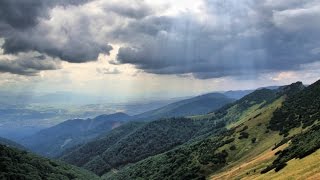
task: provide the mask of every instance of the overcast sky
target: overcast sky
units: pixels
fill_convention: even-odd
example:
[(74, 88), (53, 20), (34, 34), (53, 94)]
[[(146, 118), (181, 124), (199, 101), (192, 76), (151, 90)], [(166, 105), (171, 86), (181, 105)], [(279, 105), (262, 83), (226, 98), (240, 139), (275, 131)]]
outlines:
[(115, 98), (173, 97), (200, 94), (205, 92), (236, 89), (250, 89), (263, 86), (286, 84), (299, 80), (308, 84), (320, 78), (320, 0), (174, 0), (72, 0), (0, 0), (0, 87), (6, 90), (44, 92), (67, 91), (86, 93)]

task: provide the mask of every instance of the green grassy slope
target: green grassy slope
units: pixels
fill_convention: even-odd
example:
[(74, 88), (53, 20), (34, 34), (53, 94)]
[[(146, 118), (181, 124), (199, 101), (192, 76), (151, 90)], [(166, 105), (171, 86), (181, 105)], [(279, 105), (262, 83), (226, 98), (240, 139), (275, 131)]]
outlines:
[(58, 179), (81, 179), (85, 180), (92, 179), (98, 179), (98, 177), (91, 173), (85, 170), (63, 163), (55, 161), (50, 160), (36, 156), (27, 152), (1, 145), (0, 144), (0, 179), (21, 179), (28, 180), (53, 179), (51, 180)]
[[(210, 135), (209, 131), (205, 136), (196, 137), (192, 140), (171, 150), (155, 156), (153, 156), (133, 164), (128, 165), (123, 168), (108, 173), (103, 176), (104, 179), (199, 179), (203, 179), (215, 174), (212, 178), (217, 179), (216, 177), (233, 177), (233, 172), (238, 172), (232, 168), (245, 166), (247, 163), (264, 162), (250, 169), (246, 173), (254, 172), (259, 173), (268, 166), (268, 162), (263, 161), (265, 157), (261, 155), (266, 153), (273, 161), (277, 157), (269, 153), (276, 144), (284, 140), (283, 136), (279, 135), (279, 131), (273, 131), (269, 129), (269, 122), (274, 118), (273, 113), (281, 108), (287, 97), (291, 97), (303, 90), (302, 83), (297, 83), (286, 87), (282, 87), (277, 90), (260, 89), (231, 104), (230, 104), (207, 116), (216, 122), (223, 122), (227, 123), (226, 129), (221, 127), (220, 133)], [(294, 129), (291, 136), (295, 135), (298, 131)], [(202, 120), (198, 117), (192, 117), (198, 121)], [(228, 171), (228, 174), (223, 174)]]
[[(270, 119), (274, 110), (281, 105), (282, 98), (267, 103), (267, 100), (258, 100), (257, 96), (250, 96), (247, 100), (243, 99), (237, 104), (232, 105), (225, 111), (227, 112), (223, 118), (230, 120), (230, 129), (220, 129), (220, 134), (213, 134), (204, 138), (197, 138), (194, 142), (182, 145), (172, 150), (156, 156), (154, 156), (134, 164), (126, 166), (126, 167), (116, 172), (106, 174), (102, 177), (105, 179), (135, 179), (139, 178), (144, 179), (173, 179), (202, 179), (208, 176), (212, 173), (218, 171), (229, 164), (238, 160), (245, 156), (250, 156), (248, 149), (253, 148), (259, 145), (259, 152), (257, 148), (257, 153), (264, 151), (273, 145), (273, 141), (269, 142), (265, 147), (263, 145), (267, 136), (280, 139), (280, 136), (275, 133), (273, 134), (269, 134), (265, 132), (268, 120)], [(239, 119), (233, 119), (229, 113), (236, 114)], [(244, 122), (234, 126), (232, 122), (237, 122), (241, 121)], [(276, 96), (261, 96), (267, 99)], [(244, 137), (243, 133), (248, 133), (248, 137)], [(230, 147), (235, 146), (235, 151)], [(255, 95), (260, 95), (260, 91)], [(239, 110), (237, 114), (235, 108)], [(253, 137), (256, 140), (253, 142)], [(260, 129), (256, 127), (262, 127)]]
[[(269, 133), (268, 134), (265, 139), (268, 141), (262, 143), (263, 146), (269, 147), (269, 149), (260, 152), (255, 148), (245, 147), (249, 149), (249, 152), (259, 152), (258, 154), (250, 156), (244, 156), (234, 163), (223, 169), (218, 173), (211, 176), (211, 179), (297, 179), (318, 179), (320, 176), (319, 158), (320, 159), (319, 151), (320, 145), (320, 125), (319, 123), (320, 117), (318, 116), (320, 104), (320, 81), (318, 81), (306, 88), (302, 88), (294, 93), (289, 93), (288, 96), (281, 107), (275, 109), (275, 110), (271, 117), (270, 121), (266, 121), (265, 126), (259, 126)], [(293, 84), (293, 86), (299, 87), (299, 84)]]
[[(281, 135), (282, 135), (288, 139), (291, 139), (288, 147), (282, 151), (278, 153), (277, 159), (273, 161), (273, 163), (261, 172), (265, 173), (275, 168), (275, 171), (278, 171), (285, 167), (288, 161), (292, 159), (297, 158), (301, 159), (311, 154), (316, 151), (320, 148), (320, 126), (319, 122), (320, 118), (320, 81), (318, 81), (313, 84), (309, 86), (304, 90), (289, 97), (287, 101), (284, 103), (283, 107), (277, 110), (271, 120), (268, 128), (272, 130), (279, 130)], [(292, 133), (293, 130), (300, 127), (301, 127), (300, 132), (294, 131), (296, 133)]]
[[(100, 175), (109, 172), (114, 169), (119, 169), (129, 164), (137, 162), (151, 156), (168, 151), (184, 143), (192, 144), (193, 143), (202, 140), (207, 137), (213, 136), (216, 132), (217, 127), (224, 126), (225, 122), (229, 122), (230, 123), (243, 115), (251, 108), (259, 108), (261, 105), (266, 104), (276, 97), (276, 93), (271, 90), (261, 89), (228, 106), (226, 106), (219, 111), (215, 112), (213, 116), (200, 119), (190, 118), (180, 118), (164, 119), (147, 123), (141, 127), (132, 132), (127, 133), (124, 137), (111, 144), (109, 141), (111, 133), (105, 136), (105, 140), (101, 139), (97, 141), (105, 146), (94, 145), (99, 143), (92, 142), (82, 146), (78, 149), (64, 155), (62, 159), (75, 165), (83, 167)], [(84, 157), (85, 161), (77, 160), (76, 157)], [(127, 125), (123, 125), (121, 129)]]
[[(207, 115), (193, 116), (189, 119), (185, 118), (167, 119), (146, 123), (125, 136), (115, 143), (103, 148), (94, 156), (89, 158), (89, 162), (82, 166), (94, 171), (100, 175), (104, 173), (102, 179), (204, 179), (210, 177), (210, 179), (217, 179), (266, 178), (264, 173), (275, 175), (275, 171), (288, 173), (286, 169), (297, 167), (296, 158), (301, 159), (307, 158), (320, 148), (319, 133), (320, 126), (318, 117), (319, 109), (320, 85), (319, 81), (305, 89), (300, 82), (274, 90), (260, 89), (231, 104), (225, 106)], [(85, 146), (89, 152), (95, 151), (94, 147)], [(313, 166), (312, 172), (320, 170)], [(92, 167), (103, 167), (99, 171)], [(301, 125), (291, 126), (290, 122)], [(308, 173), (314, 177), (317, 173)], [(304, 177), (308, 175), (304, 171)]]

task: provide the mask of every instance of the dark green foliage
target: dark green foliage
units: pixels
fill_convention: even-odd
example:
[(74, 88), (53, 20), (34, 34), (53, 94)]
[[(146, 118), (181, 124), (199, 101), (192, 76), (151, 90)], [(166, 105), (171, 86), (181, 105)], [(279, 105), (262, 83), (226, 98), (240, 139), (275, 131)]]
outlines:
[(283, 151), (280, 151), (282, 150), (278, 151), (274, 154), (277, 155), (278, 155)]
[[(301, 83), (296, 83), (291, 85), (286, 88), (289, 88), (291, 93), (288, 94), (288, 97), (281, 108), (276, 110), (273, 115), (272, 119), (270, 121), (269, 128), (273, 130), (278, 130), (284, 137), (288, 136), (289, 132), (292, 128), (296, 128), (302, 126), (304, 128), (312, 125), (316, 121), (320, 119), (319, 108), (320, 110), (320, 81), (318, 81), (304, 89), (301, 85)], [(305, 132), (297, 135), (293, 137), (285, 138), (279, 143), (274, 146), (273, 150), (292, 139), (290, 145), (284, 151), (277, 152), (278, 156), (276, 160), (269, 166), (260, 173), (265, 173), (273, 169), (277, 171), (281, 170), (282, 168), (286, 166), (286, 162), (294, 158), (302, 158), (314, 152), (320, 148), (320, 125), (314, 125)]]
[[(216, 135), (224, 129), (226, 122), (235, 121), (249, 108), (258, 104), (262, 104), (271, 103), (277, 96), (275, 91), (264, 89), (260, 89), (251, 94), (246, 96), (235, 103), (226, 106), (215, 112), (215, 116), (210, 119), (194, 120), (183, 118), (178, 118), (166, 119), (150, 122), (141, 126), (135, 130), (120, 138), (111, 143), (108, 141), (104, 142), (103, 137), (99, 143), (87, 144), (72, 152), (62, 158), (68, 162), (79, 165), (100, 174), (108, 173), (103, 176), (113, 179), (194, 179), (198, 178), (202, 179), (209, 174), (219, 169), (225, 165), (228, 154), (227, 150), (216, 150), (224, 145), (232, 143), (235, 139), (230, 137), (225, 139), (226, 135), (235, 133), (235, 129)], [(245, 127), (241, 133), (242, 138), (248, 138), (249, 134), (244, 131), (249, 127)], [(114, 168), (118, 169), (119, 173), (115, 175), (110, 170)], [(74, 157), (81, 157), (85, 157), (86, 161), (79, 161)], [(94, 144), (104, 144), (99, 146)], [(126, 125), (120, 126), (125, 127)]]
[(270, 132), (271, 131), (267, 130), (265, 132), (266, 134)]
[(106, 179), (110, 179), (114, 180), (121, 179), (153, 179), (157, 180), (168, 179), (203, 179), (209, 174), (221, 168), (226, 165), (226, 158), (228, 154), (225, 150), (218, 152), (217, 150), (224, 145), (228, 143), (228, 141), (223, 141), (224, 137), (233, 133), (233, 131), (226, 131), (220, 133), (220, 135), (213, 136), (204, 140), (195, 143), (183, 145), (175, 149), (159, 155), (151, 157), (132, 165), (126, 167), (122, 169), (118, 172), (114, 174), (111, 173), (106, 176)]
[(234, 145), (232, 145), (232, 147), (231, 145), (229, 149), (233, 151), (236, 150), (236, 146)]
[(281, 97), (283, 95), (292, 96), (300, 92), (306, 88), (303, 84), (303, 83), (299, 81), (294, 83), (293, 83), (289, 85), (283, 86), (279, 88), (278, 89), (278, 93)]
[[(100, 137), (95, 140), (83, 145), (72, 148), (64, 152), (63, 156), (59, 157), (63, 160), (69, 163), (76, 165), (80, 167), (86, 165), (87, 162), (93, 161), (93, 165), (92, 163), (90, 164), (90, 168), (94, 168), (95, 164), (100, 166), (101, 169), (105, 163), (101, 158), (100, 156), (105, 150), (109, 148), (116, 143), (121, 139), (124, 138), (139, 128), (146, 124), (147, 123), (139, 122), (131, 122), (133, 123), (128, 123), (113, 130), (109, 133), (106, 135)], [(97, 173), (98, 170), (93, 171)], [(103, 161), (101, 162), (96, 162), (98, 161)], [(99, 159), (97, 158), (94, 157), (99, 157)]]
[(315, 121), (320, 119), (320, 81), (319, 81), (304, 89), (304, 90), (294, 94), (291, 94), (284, 103), (282, 107), (274, 112), (273, 118), (271, 120), (269, 126), (270, 129), (280, 131), (280, 134), (287, 136), (289, 131), (293, 128), (296, 128), (302, 126), (304, 128), (312, 125)]
[(249, 135), (248, 133), (243, 131), (244, 132), (240, 132), (239, 140), (240, 139), (246, 139), (250, 136)]
[(277, 153), (278, 155), (277, 159), (273, 161), (272, 165), (269, 166), (261, 172), (263, 173), (267, 172), (275, 168), (278, 171), (285, 167), (286, 163), (287, 162), (292, 159), (297, 158), (301, 159), (309, 155), (314, 152), (320, 148), (320, 125), (315, 125), (308, 130), (308, 131), (301, 134), (297, 135), (291, 140), (291, 144), (285, 149), (284, 150)]
[(235, 140), (234, 138), (229, 138), (231, 139), (228, 139), (224, 142), (227, 144), (229, 144)]
[(260, 113), (255, 116), (253, 117), (255, 118), (259, 117), (262, 113)]
[(84, 170), (68, 165), (58, 162), (53, 161), (43, 158), (38, 157), (29, 153), (12, 148), (7, 147), (0, 144), (0, 179), (19, 179), (26, 180), (49, 179), (81, 179), (85, 180), (90, 179), (97, 179), (96, 176)]
[[(130, 128), (127, 126), (131, 126), (136, 123), (131, 123), (121, 126), (105, 136), (95, 141), (93, 141), (78, 148), (63, 156), (63, 160), (72, 164), (83, 167), (96, 173), (101, 175), (109, 171), (113, 168), (117, 168), (125, 165), (139, 161), (146, 158), (169, 150), (188, 141), (193, 137), (201, 135), (202, 131), (207, 132), (206, 129), (212, 133), (213, 129), (219, 127), (221, 123), (215, 123), (214, 121), (202, 120), (193, 120), (185, 118), (172, 118), (170, 119), (166, 119), (155, 121), (148, 123), (139, 123), (143, 125), (134, 128)], [(233, 141), (231, 138), (229, 141)], [(223, 128), (224, 124), (221, 125)]]
[[(112, 173), (110, 172), (104, 177), (108, 179), (192, 179), (203, 178), (220, 169), (227, 164), (226, 159), (229, 153), (225, 150), (221, 150), (221, 147), (226, 144), (232, 143), (235, 139), (226, 138), (226, 135), (232, 131), (232, 135), (236, 129), (234, 129), (218, 134), (212, 135), (197, 137), (185, 144), (178, 146), (174, 149), (165, 153), (156, 155), (143, 160), (120, 169), (117, 173)], [(291, 97), (300, 92), (303, 88), (300, 83), (297, 83), (292, 85), (283, 87), (277, 90), (260, 89), (231, 104), (225, 106), (214, 112), (215, 116), (211, 119), (217, 122), (224, 122), (229, 123), (238, 120), (244, 112), (254, 105), (260, 105), (260, 108), (264, 107), (281, 96), (285, 95)], [(270, 166), (264, 171), (266, 172), (272, 169), (279, 170), (285, 166), (287, 161), (279, 160), (274, 162), (274, 166)], [(238, 139), (249, 138), (249, 134), (245, 131), (249, 128), (245, 126), (238, 132), (240, 135)], [(256, 144), (257, 139), (253, 136), (250, 141)], [(236, 149), (236, 145), (231, 145), (229, 149), (234, 151)], [(283, 154), (289, 153), (286, 151), (279, 152), (279, 157)], [(262, 114), (257, 114), (255, 118), (256, 118)], [(309, 152), (306, 147), (306, 152)], [(266, 131), (267, 134), (270, 131)]]
[(279, 143), (275, 144), (275, 146), (271, 149), (274, 150), (286, 143), (291, 139), (293, 138), (291, 137), (287, 138), (283, 138)]
[(244, 126), (239, 132), (241, 133), (242, 132), (248, 129), (248, 126)]

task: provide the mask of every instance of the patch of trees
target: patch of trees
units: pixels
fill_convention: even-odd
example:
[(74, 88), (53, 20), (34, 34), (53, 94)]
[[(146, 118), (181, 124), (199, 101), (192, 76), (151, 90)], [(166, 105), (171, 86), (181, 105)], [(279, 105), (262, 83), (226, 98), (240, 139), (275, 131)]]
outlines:
[(243, 131), (244, 132), (240, 132), (240, 135), (238, 139), (246, 139), (250, 136), (249, 135), (247, 132)]
[(248, 129), (248, 126), (244, 126), (239, 132), (241, 133), (242, 132)]
[(277, 152), (278, 156), (276, 160), (274, 160), (272, 164), (263, 170), (261, 173), (265, 173), (273, 169), (275, 169), (275, 171), (278, 171), (285, 167), (287, 162), (292, 159), (297, 158), (301, 159), (311, 154), (316, 151), (320, 148), (320, 125), (313, 125), (309, 130), (292, 138), (291, 143), (287, 148), (282, 151)]
[(283, 138), (279, 143), (275, 144), (275, 146), (271, 149), (274, 150), (286, 143), (291, 139), (294, 137), (285, 137), (287, 138)]
[(2, 145), (0, 145), (0, 179), (21, 179), (25, 180), (44, 179), (97, 179), (96, 176), (84, 170), (81, 170), (72, 166), (50, 160), (44, 158), (38, 157), (27, 152), (12, 148)]
[(301, 124), (303, 128), (313, 125), (316, 120), (320, 120), (320, 81), (319, 81), (309, 86), (303, 90), (288, 97), (281, 108), (277, 109), (274, 113), (272, 118), (269, 124), (269, 129), (279, 131), (281, 135), (287, 136), (292, 128), (296, 128), (301, 126)]
[(234, 145), (232, 145), (232, 147), (231, 145), (229, 149), (232, 151), (236, 150), (236, 146)]
[(223, 140), (226, 136), (231, 134), (230, 131), (225, 131), (220, 133), (220, 135), (210, 136), (212, 137), (190, 144), (185, 144), (163, 154), (157, 155), (138, 162), (135, 164), (126, 167), (114, 174), (109, 175), (106, 179), (110, 179), (114, 180), (121, 179), (181, 179), (205, 179), (206, 176), (220, 169), (226, 165), (226, 159), (228, 156), (228, 152), (224, 150), (218, 152), (218, 149), (226, 144), (230, 143), (230, 140)]
[[(172, 118), (168, 119), (164, 119), (150, 122), (130, 131), (122, 131), (125, 133), (116, 133), (112, 131), (108, 135), (97, 140), (84, 145), (63, 157), (64, 160), (75, 165), (83, 167), (100, 175), (107, 173), (113, 168), (117, 168), (122, 167), (128, 164), (137, 162), (144, 159), (167, 151), (188, 141), (192, 138), (206, 134), (214, 134), (216, 130), (224, 127), (226, 125), (222, 122), (217, 122), (210, 120), (194, 120), (186, 118)], [(128, 125), (123, 125), (115, 130), (116, 132), (120, 129), (126, 129)], [(227, 142), (230, 143), (235, 139), (228, 139)]]
[(260, 116), (262, 113), (259, 113), (253, 117), (254, 119)]

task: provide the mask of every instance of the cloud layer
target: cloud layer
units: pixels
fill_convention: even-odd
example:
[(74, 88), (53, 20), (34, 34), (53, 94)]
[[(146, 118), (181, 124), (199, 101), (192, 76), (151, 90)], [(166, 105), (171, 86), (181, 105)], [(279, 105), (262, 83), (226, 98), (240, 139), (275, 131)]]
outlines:
[(37, 76), (40, 71), (49, 70), (55, 70), (60, 68), (60, 61), (55, 60), (50, 57), (43, 55), (37, 55), (28, 53), (28, 54), (23, 53), (13, 57), (0, 56), (0, 72), (8, 72), (14, 74), (30, 76), (35, 76), (36, 74)]
[[(195, 77), (201, 79), (224, 77), (228, 76), (237, 77), (241, 76), (254, 78), (257, 74), (282, 71), (295, 70), (306, 64), (320, 61), (320, 0), (229, 0), (225, 1), (215, 0), (202, 0), (199, 6), (191, 5), (189, 9), (177, 9), (174, 3), (166, 3), (158, 4), (153, 1), (121, 0), (63, 1), (59, 0), (47, 1), (32, 0), (20, 1), (13, 1), (5, 0), (0, 2), (0, 37), (4, 39), (3, 49), (4, 53), (19, 56), (15, 62), (0, 59), (0, 71), (21, 74), (35, 74), (16, 70), (25, 67), (24, 65), (16, 65), (24, 61), (20, 54), (32, 52), (48, 57), (43, 60), (35, 58), (27, 62), (41, 62), (41, 68), (34, 68), (35, 71), (58, 68), (60, 66), (47, 66), (55, 59), (76, 63), (81, 63), (96, 60), (99, 54), (109, 54), (114, 45), (120, 46), (114, 64), (133, 64), (138, 69), (155, 74), (191, 74)], [(111, 70), (98, 70), (103, 74), (117, 74)]]
[(304, 64), (319, 61), (319, 48), (320, 1), (297, 1), (293, 2), (283, 1), (267, 1), (237, 0), (217, 1), (207, 1), (203, 11), (205, 20), (200, 19), (195, 15), (187, 13), (172, 17), (160, 16), (152, 16), (131, 24), (124, 28), (129, 40), (131, 35), (140, 41), (132, 40), (130, 44), (120, 48), (118, 55), (118, 62), (134, 64), (139, 68), (151, 73), (162, 74), (176, 74), (191, 73), (198, 78), (212, 78), (228, 76), (250, 75), (255, 76), (259, 73), (286, 70), (298, 69)]

